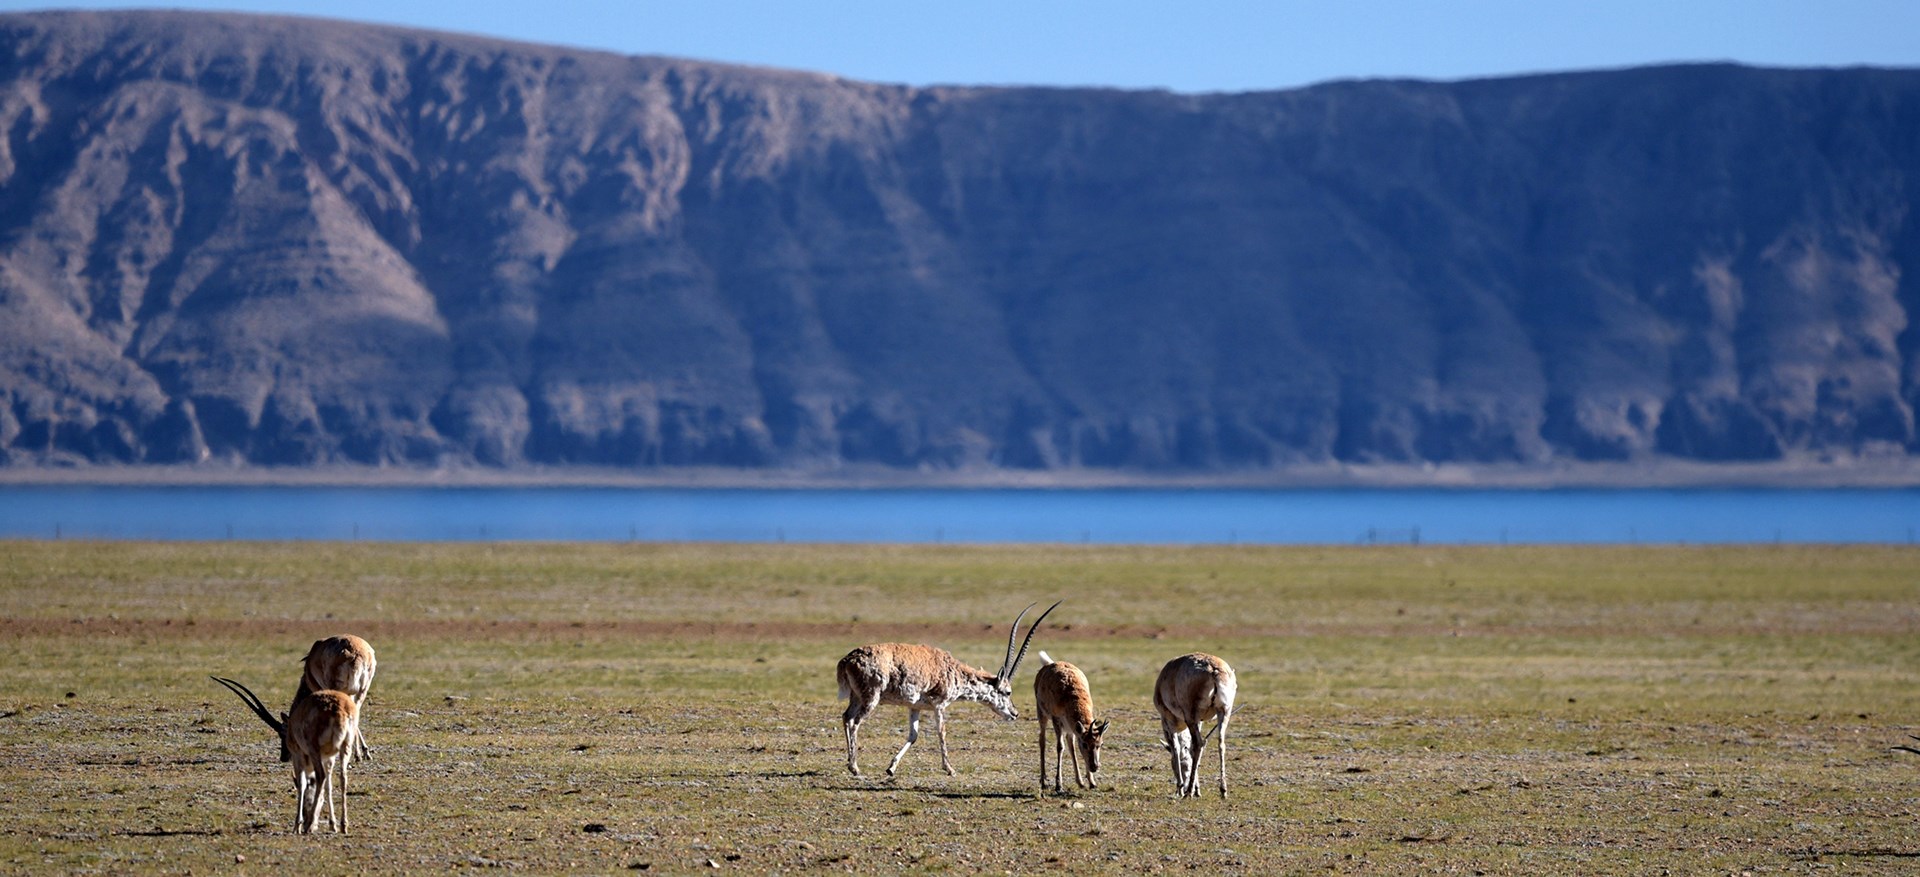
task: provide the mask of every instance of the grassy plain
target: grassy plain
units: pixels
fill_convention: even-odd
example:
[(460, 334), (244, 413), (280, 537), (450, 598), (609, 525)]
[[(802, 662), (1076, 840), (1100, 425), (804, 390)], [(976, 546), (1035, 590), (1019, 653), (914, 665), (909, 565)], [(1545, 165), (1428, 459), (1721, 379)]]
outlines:
[[(1920, 757), (1889, 750), (1920, 730), (1920, 550), (1905, 547), (1255, 548), (266, 544), (0, 542), (0, 782), (13, 805), (0, 825), (0, 872), (408, 872), (477, 869), (614, 872), (807, 871), (1627, 874), (1904, 873), (1920, 867)], [(1037, 795), (1035, 722), (1002, 723), (977, 704), (956, 706), (949, 731), (958, 777), (945, 776), (929, 733), (891, 781), (877, 777), (904, 735), (904, 710), (886, 706), (863, 735), (864, 780), (846, 773), (832, 665), (852, 645), (898, 639), (933, 642), (991, 669), (1020, 605), (1066, 598), (1034, 645), (1082, 666), (1112, 723), (1100, 790)], [(264, 728), (207, 674), (236, 676), (274, 703), (289, 696), (307, 643), (338, 631), (366, 635), (381, 657), (365, 728), (376, 756), (352, 771), (352, 836), (293, 835), (291, 783)], [(1231, 798), (1174, 801), (1148, 693), (1160, 663), (1193, 649), (1224, 655), (1240, 672), (1242, 708), (1229, 738)], [(1031, 712), (1031, 662), (1018, 683), (1023, 713)]]

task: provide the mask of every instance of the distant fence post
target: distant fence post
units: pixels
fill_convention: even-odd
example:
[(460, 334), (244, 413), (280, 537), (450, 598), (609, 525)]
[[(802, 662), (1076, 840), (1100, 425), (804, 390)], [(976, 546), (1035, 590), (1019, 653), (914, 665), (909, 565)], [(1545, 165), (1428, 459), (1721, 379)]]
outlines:
[(1364, 535), (1364, 544), (1372, 546), (1383, 545), (1399, 545), (1418, 546), (1422, 544), (1422, 534), (1419, 525), (1407, 528), (1390, 528), (1368, 527)]

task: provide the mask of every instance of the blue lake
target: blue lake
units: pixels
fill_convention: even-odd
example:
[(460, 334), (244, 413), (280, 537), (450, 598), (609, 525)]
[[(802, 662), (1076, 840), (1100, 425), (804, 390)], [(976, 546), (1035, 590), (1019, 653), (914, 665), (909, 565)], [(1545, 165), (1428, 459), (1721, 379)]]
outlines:
[(1775, 542), (1910, 543), (1920, 528), (1920, 490), (1536, 490), (1388, 489), (1306, 490), (1170, 489), (1055, 490), (1016, 489), (737, 489), (0, 486), (0, 538), (480, 541), (493, 540), (971, 543), (1336, 544), (1393, 543), (1736, 543)]

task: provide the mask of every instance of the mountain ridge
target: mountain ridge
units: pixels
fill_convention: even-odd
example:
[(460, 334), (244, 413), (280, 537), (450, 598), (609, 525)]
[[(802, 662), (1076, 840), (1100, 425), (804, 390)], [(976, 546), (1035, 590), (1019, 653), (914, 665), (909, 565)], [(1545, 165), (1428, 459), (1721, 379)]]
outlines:
[(1881, 69), (1773, 70), (1714, 64), (1443, 82), (1356, 79), (1285, 91), (1203, 94), (1086, 89), (874, 85), (815, 74), (570, 49), (322, 20), (185, 13), (26, 13), (0, 19), (0, 462), (7, 466), (172, 464), (819, 469), (1262, 472), (1305, 466), (1908, 458), (1915, 451), (1917, 230), (1910, 168), (1920, 167), (1920, 72)]

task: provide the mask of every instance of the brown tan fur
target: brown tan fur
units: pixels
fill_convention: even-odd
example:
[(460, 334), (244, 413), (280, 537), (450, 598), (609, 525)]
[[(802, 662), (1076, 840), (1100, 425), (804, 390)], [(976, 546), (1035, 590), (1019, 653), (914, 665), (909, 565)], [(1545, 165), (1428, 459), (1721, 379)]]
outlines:
[[(1203, 653), (1193, 653), (1176, 658), (1165, 665), (1157, 680), (1154, 695), (1154, 705), (1161, 718), (1164, 744), (1170, 753), (1177, 794), (1182, 797), (1198, 795), (1197, 773), (1207, 737), (1219, 733), (1220, 767), (1219, 791), (1224, 799), (1227, 795), (1226, 760), (1227, 726), (1233, 711), (1237, 685), (1234, 672), (1223, 659)], [(1218, 716), (1212, 732), (1202, 735), (1202, 722)]]
[(990, 673), (960, 661), (946, 650), (921, 644), (879, 643), (855, 648), (839, 661), (836, 672), (840, 696), (849, 700), (842, 717), (847, 747), (847, 765), (852, 775), (861, 776), (857, 752), (858, 731), (862, 722), (881, 704), (903, 705), (910, 711), (907, 740), (891, 760), (886, 774), (894, 775), (903, 757), (918, 739), (921, 713), (931, 711), (940, 745), (942, 766), (950, 776), (957, 774), (949, 759), (945, 729), (947, 708), (959, 700), (981, 701), (1007, 720), (1019, 718), (1011, 699), (1011, 680), (1031, 641), (1032, 633), (1058, 603), (1039, 616), (1016, 654), (1012, 645), (1026, 610), (1015, 621), (1009, 636), (1007, 653), (999, 671)]
[[(363, 715), (366, 702), (377, 667), (376, 655), (370, 644), (358, 636), (343, 634), (317, 640), (303, 659), (303, 674), (293, 702), (294, 708), (311, 693), (324, 690), (345, 692), (354, 699), (357, 712)], [(365, 758), (369, 752), (363, 737), (357, 737), (355, 745), (354, 757)], [(283, 750), (282, 761), (288, 760), (290, 753)]]
[[(317, 827), (319, 805), (326, 802), (329, 825), (344, 834), (347, 830), (347, 762), (359, 735), (357, 707), (352, 697), (342, 692), (329, 690), (310, 693), (276, 718), (250, 689), (231, 679), (212, 677), (243, 700), (276, 735), (286, 760), (291, 761), (296, 795), (296, 832), (309, 833)], [(341, 799), (338, 823), (334, 819), (331, 796), (331, 776), (337, 772), (340, 779)]]
[[(320, 806), (325, 803), (329, 827), (341, 833), (348, 833), (348, 764), (358, 737), (358, 710), (353, 696), (340, 691), (323, 690), (314, 692), (297, 702), (286, 721), (286, 737), (293, 753), (293, 767), (297, 797), (296, 826), (300, 832), (311, 833), (318, 828)], [(340, 802), (338, 823), (334, 818), (331, 778), (336, 772), (339, 778)]]
[[(1100, 740), (1109, 722), (1096, 719), (1089, 684), (1084, 674), (1072, 663), (1053, 661), (1044, 650), (1038, 653), (1043, 664), (1036, 674), (1034, 685), (1037, 717), (1039, 721), (1040, 785), (1043, 790), (1047, 784), (1047, 729), (1052, 726), (1055, 736), (1053, 789), (1056, 794), (1063, 790), (1060, 774), (1063, 748), (1073, 760), (1076, 786), (1097, 788), (1095, 775), (1099, 769)], [(1086, 763), (1086, 780), (1082, 783), (1080, 762), (1083, 757)], [(1071, 739), (1072, 746), (1066, 745), (1066, 739)]]

